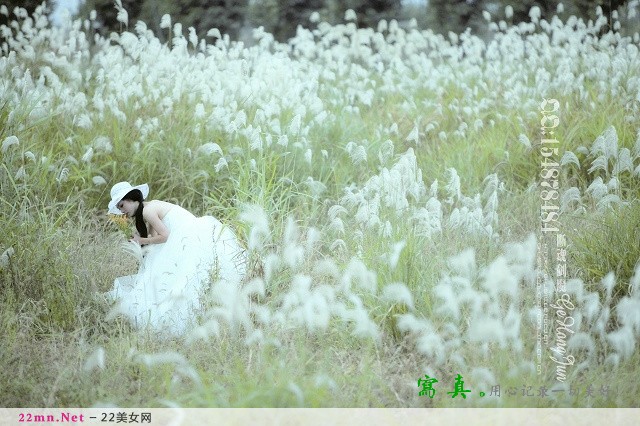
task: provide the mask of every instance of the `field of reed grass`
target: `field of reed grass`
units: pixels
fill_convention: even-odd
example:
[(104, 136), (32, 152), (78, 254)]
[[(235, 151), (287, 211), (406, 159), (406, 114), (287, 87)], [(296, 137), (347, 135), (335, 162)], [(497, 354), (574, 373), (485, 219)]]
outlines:
[[(53, 27), (41, 9), (32, 16), (0, 7), (11, 23), (0, 28), (0, 403), (5, 407), (637, 407), (640, 327), (640, 232), (640, 68), (639, 37), (616, 24), (604, 32), (605, 16), (589, 23), (561, 13), (547, 22), (532, 8), (530, 22), (513, 25), (487, 17), (488, 39), (467, 33), (444, 36), (418, 29), (413, 22), (381, 21), (376, 29), (357, 28), (350, 13), (340, 25), (312, 22), (287, 43), (279, 43), (258, 27), (251, 44), (233, 41), (214, 29), (200, 35), (165, 16), (161, 23), (172, 42), (162, 44), (143, 22), (128, 22), (122, 13), (123, 30), (104, 39), (94, 31), (95, 16)], [(123, 248), (124, 232), (106, 213), (110, 186), (119, 181), (150, 184), (152, 199), (172, 200), (199, 215), (214, 215), (237, 230), (253, 261), (241, 287), (213, 280), (193, 330), (178, 338), (133, 329), (103, 296), (116, 277), (136, 272), (137, 262)], [(468, 395), (451, 398), (458, 374)], [(421, 393), (430, 379), (436, 394)]]

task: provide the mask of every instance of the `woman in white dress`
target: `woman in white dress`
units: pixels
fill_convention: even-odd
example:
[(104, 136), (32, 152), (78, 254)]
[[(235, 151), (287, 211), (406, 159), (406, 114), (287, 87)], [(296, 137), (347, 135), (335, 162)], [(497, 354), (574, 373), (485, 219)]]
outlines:
[(240, 283), (245, 273), (246, 263), (246, 253), (230, 228), (211, 216), (197, 217), (180, 206), (160, 200), (145, 201), (150, 190), (147, 184), (133, 186), (126, 182), (120, 182), (112, 187), (108, 213), (123, 214), (135, 218), (137, 232), (131, 240), (145, 247), (145, 253), (137, 275), (116, 278), (110, 295), (118, 301), (118, 310), (131, 319), (137, 328), (149, 328), (174, 334), (182, 334), (194, 326), (194, 311), (199, 305), (200, 296), (208, 287), (212, 279), (223, 280)]

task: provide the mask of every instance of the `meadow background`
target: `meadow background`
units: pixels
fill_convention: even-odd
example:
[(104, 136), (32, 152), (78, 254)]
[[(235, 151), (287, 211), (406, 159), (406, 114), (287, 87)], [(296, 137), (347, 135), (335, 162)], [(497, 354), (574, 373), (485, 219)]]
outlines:
[[(530, 9), (528, 22), (513, 24), (484, 13), (486, 38), (466, 32), (443, 35), (418, 28), (415, 22), (380, 21), (376, 28), (359, 28), (354, 11), (347, 11), (341, 24), (327, 24), (317, 14), (287, 42), (279, 42), (261, 27), (251, 31), (252, 43), (236, 42), (215, 30), (200, 35), (165, 16), (160, 21), (163, 42), (141, 21), (134, 23), (118, 8), (122, 30), (103, 36), (91, 27), (97, 15), (52, 26), (40, 8), (33, 15), (0, 7), (9, 24), (0, 27), (2, 54), (0, 64), (0, 405), (7, 407), (172, 406), (203, 407), (637, 407), (640, 328), (639, 245), (640, 105), (639, 35), (620, 23), (618, 12), (585, 22), (560, 10), (554, 18), (541, 19), (539, 8)], [(252, 257), (250, 274), (240, 287), (214, 280), (199, 315), (199, 325), (181, 338), (134, 330), (103, 296), (116, 277), (136, 272), (136, 259), (123, 248), (124, 234), (106, 214), (110, 185), (123, 180), (151, 185), (151, 197), (175, 202), (199, 215), (210, 214), (235, 227)], [(542, 371), (537, 373), (538, 283), (554, 297), (557, 277), (556, 234), (566, 235), (567, 293), (575, 304), (566, 351), (576, 358), (563, 383), (557, 381), (550, 350), (554, 336), (542, 348)], [(556, 166), (543, 168), (542, 100), (557, 99)], [(558, 211), (558, 233), (541, 233), (544, 197)], [(419, 395), (418, 378), (437, 378), (435, 398)], [(472, 392), (467, 399), (449, 397), (457, 373)], [(635, 17), (635, 1), (623, 11), (627, 23)], [(499, 384), (501, 397), (489, 394)]]

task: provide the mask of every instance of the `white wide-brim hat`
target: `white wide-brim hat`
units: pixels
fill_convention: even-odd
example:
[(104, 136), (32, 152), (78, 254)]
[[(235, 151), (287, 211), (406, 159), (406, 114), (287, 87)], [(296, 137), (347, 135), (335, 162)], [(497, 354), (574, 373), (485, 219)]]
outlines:
[(147, 198), (149, 192), (149, 188), (148, 184), (133, 186), (128, 182), (119, 182), (114, 185), (111, 189), (110, 194), (112, 198), (108, 205), (109, 209), (108, 213), (115, 214), (122, 214), (122, 212), (117, 208), (117, 204), (121, 201), (123, 197), (133, 190), (137, 189), (141, 191), (144, 200)]

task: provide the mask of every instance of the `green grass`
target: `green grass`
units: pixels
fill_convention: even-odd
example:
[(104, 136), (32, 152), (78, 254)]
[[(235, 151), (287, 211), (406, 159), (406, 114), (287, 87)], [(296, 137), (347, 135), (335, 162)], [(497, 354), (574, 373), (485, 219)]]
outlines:
[[(615, 208), (599, 215), (588, 218), (578, 217), (568, 224), (566, 232), (572, 244), (570, 252), (572, 255), (570, 264), (575, 274), (591, 285), (589, 289), (600, 293), (601, 297), (605, 298), (605, 291), (600, 284), (601, 280), (610, 272), (614, 272), (616, 279), (616, 284), (612, 292), (613, 304), (622, 297), (628, 295), (629, 283), (635, 272), (636, 267), (640, 258), (640, 231), (637, 225), (640, 218), (640, 208), (636, 201), (631, 204)], [(620, 248), (612, 251), (610, 247)], [(589, 232), (585, 233), (586, 228)]]

